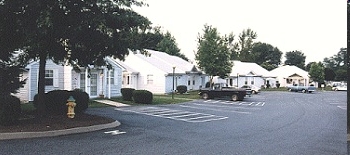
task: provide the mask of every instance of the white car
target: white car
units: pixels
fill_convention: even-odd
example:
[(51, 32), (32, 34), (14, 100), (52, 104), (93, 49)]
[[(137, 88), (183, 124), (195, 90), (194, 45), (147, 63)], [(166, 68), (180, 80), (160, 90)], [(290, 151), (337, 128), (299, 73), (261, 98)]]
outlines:
[(257, 94), (260, 93), (261, 88), (254, 85), (251, 85), (251, 89), (253, 94)]
[(260, 93), (261, 88), (258, 87), (253, 85), (245, 85), (240, 88), (251, 89), (251, 94), (256, 94)]
[(333, 87), (332, 86), (332, 90), (337, 91), (347, 91), (347, 86), (345, 83), (344, 85), (340, 85)]

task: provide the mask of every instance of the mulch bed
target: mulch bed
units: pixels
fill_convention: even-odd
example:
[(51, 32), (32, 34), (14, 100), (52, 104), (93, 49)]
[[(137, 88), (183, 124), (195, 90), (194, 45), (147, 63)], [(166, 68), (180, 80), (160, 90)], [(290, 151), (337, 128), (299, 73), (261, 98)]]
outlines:
[(76, 114), (74, 118), (68, 118), (67, 115), (62, 115), (48, 116), (38, 119), (33, 116), (35, 115), (26, 115), (19, 120), (18, 124), (14, 125), (6, 126), (1, 126), (0, 124), (0, 133), (19, 132), (37, 132), (46, 131), (59, 130), (72, 128), (89, 126), (103, 124), (114, 122), (115, 120), (108, 118), (83, 113), (81, 114)]

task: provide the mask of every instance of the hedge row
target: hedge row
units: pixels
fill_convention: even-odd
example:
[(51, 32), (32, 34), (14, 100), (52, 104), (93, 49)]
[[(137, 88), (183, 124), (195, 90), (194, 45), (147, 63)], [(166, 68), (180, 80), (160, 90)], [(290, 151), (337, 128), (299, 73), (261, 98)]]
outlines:
[(21, 100), (16, 97), (11, 95), (1, 95), (0, 98), (0, 125), (12, 125), (17, 124), (21, 113), (21, 108), (20, 101)]
[[(69, 91), (65, 90), (54, 90), (45, 94), (44, 98), (45, 102), (45, 109), (48, 115), (49, 114), (55, 115), (60, 114), (66, 114), (67, 112), (67, 107), (66, 102), (67, 104), (67, 100), (71, 95), (75, 100), (76, 106), (74, 112), (77, 113), (81, 113), (85, 111), (88, 107), (89, 99), (89, 95), (85, 92), (78, 90)], [(33, 101), (35, 107), (38, 108), (38, 97), (39, 96), (35, 95), (34, 99), (34, 103)]]
[(136, 103), (149, 104), (151, 104), (153, 99), (153, 95), (150, 91), (144, 90), (136, 90), (132, 88), (122, 88), (121, 91), (123, 100), (129, 101), (133, 101), (132, 100)]

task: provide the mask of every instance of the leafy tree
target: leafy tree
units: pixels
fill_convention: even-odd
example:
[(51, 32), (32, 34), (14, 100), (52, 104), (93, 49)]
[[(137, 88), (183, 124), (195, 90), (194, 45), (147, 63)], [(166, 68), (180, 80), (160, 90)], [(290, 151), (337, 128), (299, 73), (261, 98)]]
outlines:
[(0, 86), (1, 84), (0, 91), (0, 96), (6, 96), (11, 94), (12, 93), (17, 93), (18, 89), (24, 85), (25, 84), (25, 80), (20, 80), (21, 68), (18, 66), (14, 66), (8, 63), (9, 62), (4, 62), (0, 60)]
[[(51, 59), (58, 63), (63, 62), (83, 66), (88, 66), (89, 64), (100, 65), (104, 64), (104, 57), (111, 56), (121, 59), (128, 53), (128, 49), (135, 49), (136, 47), (130, 42), (133, 32), (138, 29), (145, 29), (150, 24), (149, 20), (130, 9), (132, 5), (141, 6), (145, 4), (136, 0), (104, 0), (92, 1), (50, 0), (46, 1), (38, 0), (2, 0), (0, 4), (0, 10), (6, 10), (1, 12), (1, 18), (10, 18), (16, 22), (10, 23), (21, 29), (20, 33), (25, 39), (16, 40), (13, 48), (22, 49), (25, 60), (36, 59), (40, 59), (38, 90), (38, 97), (39, 103), (38, 110), (41, 115), (45, 115), (44, 98), (45, 89), (44, 78), (46, 60)], [(5, 30), (0, 30), (1, 34), (11, 27), (1, 26)], [(12, 41), (15, 38), (10, 37)]]
[(244, 30), (239, 34), (238, 38), (238, 42), (234, 44), (234, 47), (235, 51), (233, 52), (231, 57), (234, 58), (235, 55), (238, 55), (238, 59), (241, 61), (248, 62), (252, 62), (253, 60), (251, 51), (253, 46), (253, 40), (257, 38), (257, 36), (256, 32), (255, 32), (249, 28), (245, 30)]
[(274, 47), (271, 45), (266, 43), (258, 42), (256, 43), (254, 43), (252, 49), (251, 48), (252, 61), (260, 65), (266, 69), (269, 70), (270, 70), (277, 68), (279, 64), (280, 66), (281, 61), (281, 57), (283, 53), (276, 47)]
[(342, 81), (346, 81), (347, 79), (347, 48), (341, 48), (338, 53), (333, 56), (329, 58), (325, 58), (323, 61), (323, 62), (327, 69), (328, 68), (332, 70), (333, 70), (336, 75), (334, 79), (335, 80)]
[(216, 28), (214, 28), (211, 26), (205, 25), (204, 28), (204, 34), (199, 36), (198, 39), (198, 48), (196, 53), (195, 58), (200, 69), (204, 71), (205, 73), (209, 75), (210, 79), (210, 85), (212, 82), (212, 80), (214, 76), (218, 76), (222, 78), (223, 78), (227, 77), (230, 73), (233, 65), (231, 61), (230, 60), (230, 54), (229, 45), (232, 43), (233, 39), (232, 35), (228, 36), (221, 37)]
[(331, 81), (335, 80), (336, 75), (334, 71), (332, 70), (334, 69), (328, 68), (326, 66), (325, 71), (325, 80), (327, 81)]
[(177, 45), (176, 40), (170, 33), (171, 32), (167, 32), (166, 34), (165, 32), (163, 39), (156, 45), (156, 49), (157, 51), (161, 51), (169, 54), (170, 55), (178, 56), (179, 57), (187, 61), (189, 60), (184, 54), (180, 53), (180, 50)]
[(310, 78), (314, 81), (320, 83), (318, 84), (324, 83), (325, 77), (325, 70), (323, 64), (320, 62), (316, 63), (316, 62), (312, 63), (311, 62), (311, 66), (309, 72)]
[(132, 32), (135, 34), (131, 41), (134, 45), (135, 46), (139, 48), (144, 48), (158, 51), (167, 53), (171, 55), (177, 56), (187, 61), (189, 60), (184, 54), (180, 53), (180, 49), (179, 49), (175, 39), (170, 33), (171, 32), (162, 33), (161, 28), (162, 27), (154, 27), (152, 28), (147, 28), (146, 30), (142, 30), (143, 34), (142, 32), (141, 35), (139, 31)]
[(306, 56), (303, 55), (305, 54), (300, 51), (289, 51), (291, 52), (286, 52), (285, 58), (286, 58), (285, 62), (283, 62), (287, 65), (294, 65), (302, 69), (306, 68), (305, 67), (305, 62)]
[(161, 27), (148, 27), (148, 28), (140, 30), (136, 29), (137, 30), (133, 30), (131, 40), (130, 40), (135, 47), (138, 48), (144, 48), (153, 50), (157, 50), (157, 45), (164, 37), (164, 36), (161, 31)]
[(316, 62), (309, 62), (305, 67), (306, 72), (307, 71), (310, 71), (310, 69), (313, 64), (318, 63)]

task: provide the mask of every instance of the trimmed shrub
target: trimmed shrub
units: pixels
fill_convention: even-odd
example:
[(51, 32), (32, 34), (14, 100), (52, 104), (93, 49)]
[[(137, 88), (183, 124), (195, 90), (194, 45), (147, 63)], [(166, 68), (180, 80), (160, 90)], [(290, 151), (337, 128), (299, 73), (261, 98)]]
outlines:
[(2, 95), (4, 96), (0, 96), (0, 125), (12, 125), (17, 124), (21, 113), (21, 106), (20, 99), (17, 98), (17, 97), (10, 95)]
[(123, 100), (128, 101), (132, 101), (133, 93), (133, 91), (136, 89), (130, 88), (121, 88), (121, 92)]
[[(81, 113), (85, 112), (85, 111), (88, 107), (89, 99), (89, 95), (85, 92), (78, 90), (73, 90), (75, 91), (70, 91), (70, 96), (74, 96), (72, 97), (76, 100), (75, 103), (76, 101), (75, 113)], [(66, 109), (67, 111), (67, 107), (66, 105)], [(65, 104), (67, 102), (66, 100)], [(69, 99), (69, 96), (68, 97)]]
[(45, 107), (47, 111), (45, 111), (49, 114), (66, 114), (67, 112), (67, 108), (66, 103), (69, 96), (69, 92), (66, 90), (54, 90), (52, 91), (51, 91), (46, 94), (45, 95)]
[(135, 103), (150, 104), (151, 104), (153, 99), (153, 95), (150, 91), (144, 90), (134, 90), (133, 93), (133, 98)]
[[(45, 107), (47, 114), (56, 115), (66, 114), (67, 112), (67, 106), (66, 104), (69, 97), (72, 96), (75, 100), (76, 106), (74, 110), (75, 113), (81, 113), (85, 111), (88, 107), (89, 99), (89, 95), (85, 92), (77, 90), (72, 91), (62, 90), (54, 90), (45, 94), (44, 99), (45, 97)], [(34, 105), (37, 109), (38, 106), (37, 103), (38, 105), (37, 94), (34, 98)]]
[(178, 85), (180, 86), (176, 86), (178, 87), (176, 88), (178, 92), (178, 93), (183, 94), (187, 92), (187, 86), (183, 85)]

